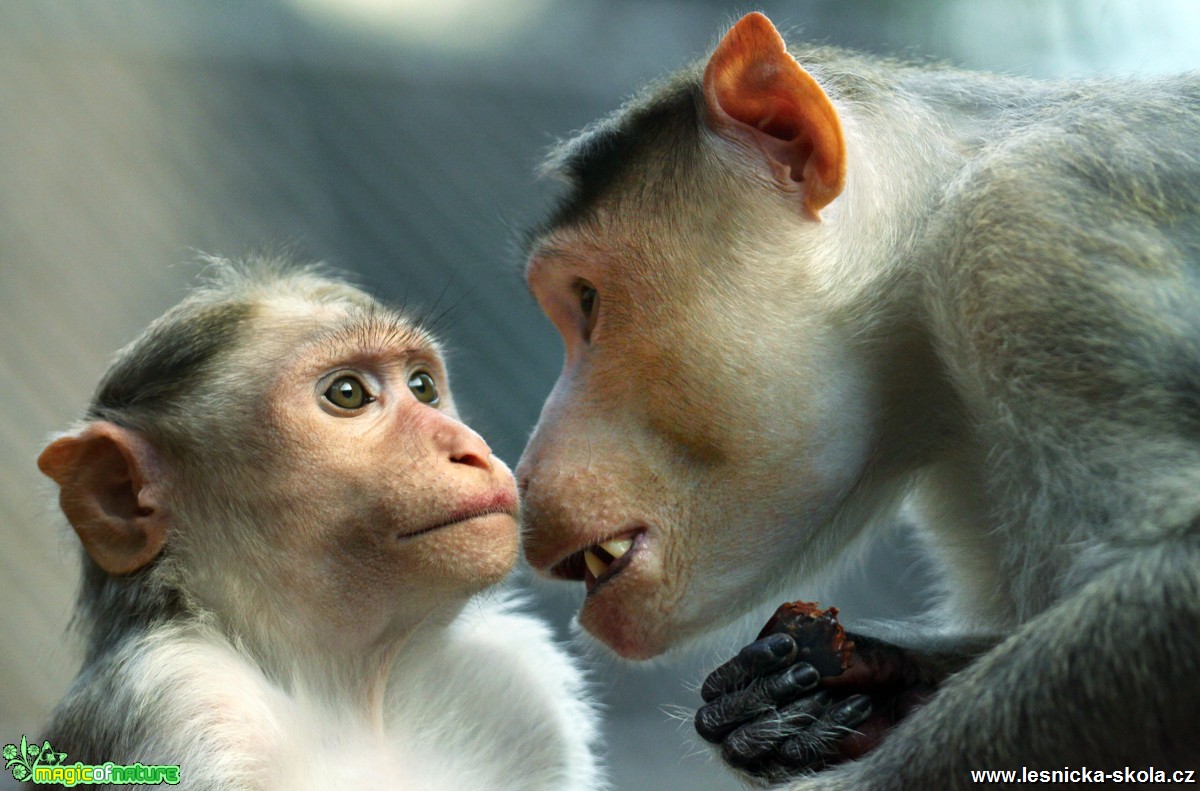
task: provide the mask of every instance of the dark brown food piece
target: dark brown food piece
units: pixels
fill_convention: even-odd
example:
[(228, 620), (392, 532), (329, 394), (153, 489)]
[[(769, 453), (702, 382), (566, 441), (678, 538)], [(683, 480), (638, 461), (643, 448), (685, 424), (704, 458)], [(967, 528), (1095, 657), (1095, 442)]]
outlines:
[(816, 602), (794, 601), (780, 606), (758, 635), (759, 639), (775, 633), (785, 633), (792, 637), (798, 648), (796, 661), (809, 663), (823, 676), (836, 676), (842, 674), (850, 665), (854, 642), (848, 638), (837, 617), (838, 611), (835, 606), (823, 611)]

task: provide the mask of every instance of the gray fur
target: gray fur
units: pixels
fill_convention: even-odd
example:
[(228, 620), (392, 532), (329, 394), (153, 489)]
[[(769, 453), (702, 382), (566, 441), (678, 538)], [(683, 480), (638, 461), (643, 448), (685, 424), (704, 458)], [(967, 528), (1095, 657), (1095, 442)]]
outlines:
[[(871, 364), (884, 415), (872, 458), (834, 528), (855, 535), (863, 524), (893, 515), (906, 491), (924, 500), (932, 544), (949, 566), (947, 632), (990, 636), (998, 645), (962, 672), (866, 757), (793, 786), (808, 789), (944, 789), (973, 787), (968, 770), (1074, 767), (1200, 769), (1200, 344), (1200, 77), (1049, 83), (868, 59), (830, 50), (793, 52), (823, 86), (846, 123), (850, 178), (846, 193), (829, 207), (823, 250), (808, 247), (801, 230), (777, 249), (779, 262), (834, 261), (848, 273), (824, 302), (834, 324), (850, 328), (854, 353)], [(725, 236), (694, 268), (750, 267), (735, 253), (742, 241), (778, 228), (755, 227), (755, 207), (773, 200), (737, 160), (704, 139), (700, 85), (700, 70), (694, 66), (556, 151), (551, 165), (572, 187), (544, 234), (583, 226), (600, 216), (637, 217), (652, 250), (672, 250), (670, 234)], [(655, 112), (674, 118), (647, 135), (642, 128)], [(946, 635), (908, 636), (913, 645), (945, 644)], [(717, 233), (702, 218), (736, 217)], [(796, 288), (780, 282), (780, 301), (794, 297)], [(761, 374), (797, 378), (807, 372), (779, 370)]]

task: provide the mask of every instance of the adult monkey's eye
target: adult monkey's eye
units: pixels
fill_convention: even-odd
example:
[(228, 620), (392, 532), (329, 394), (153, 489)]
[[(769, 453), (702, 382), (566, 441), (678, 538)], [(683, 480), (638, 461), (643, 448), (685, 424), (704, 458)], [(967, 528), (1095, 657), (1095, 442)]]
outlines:
[(580, 307), (582, 313), (585, 318), (591, 319), (594, 310), (597, 297), (597, 292), (595, 288), (585, 283), (581, 283), (579, 295)]
[(585, 341), (590, 341), (590, 337), (597, 320), (597, 306), (598, 294), (595, 288), (585, 281), (579, 281), (579, 301), (580, 309), (585, 321), (583, 336)]
[(330, 403), (344, 410), (357, 410), (377, 399), (370, 395), (361, 381), (357, 377), (349, 375), (343, 375), (336, 378), (323, 395)]
[(431, 375), (424, 371), (420, 371), (413, 374), (407, 383), (410, 390), (420, 402), (431, 405), (436, 404), (439, 400), (439, 396), (435, 382)]

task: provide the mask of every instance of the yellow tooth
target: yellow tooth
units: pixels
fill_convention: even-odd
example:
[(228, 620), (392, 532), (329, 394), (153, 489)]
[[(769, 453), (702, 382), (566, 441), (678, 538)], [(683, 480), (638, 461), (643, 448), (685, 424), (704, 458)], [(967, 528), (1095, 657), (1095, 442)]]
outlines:
[(607, 565), (596, 555), (590, 550), (584, 551), (584, 560), (589, 570), (594, 577), (600, 577), (607, 569)]
[(616, 559), (621, 557), (632, 547), (633, 539), (614, 539), (598, 544)]

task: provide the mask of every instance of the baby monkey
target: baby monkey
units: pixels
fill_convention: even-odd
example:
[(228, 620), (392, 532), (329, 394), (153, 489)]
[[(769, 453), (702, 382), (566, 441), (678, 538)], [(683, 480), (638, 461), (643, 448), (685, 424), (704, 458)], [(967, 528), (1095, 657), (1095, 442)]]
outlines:
[(59, 486), (61, 508), (83, 545), (83, 578), (76, 617), (86, 634), (86, 655), (80, 674), (54, 713), (45, 738), (71, 762), (180, 766), (181, 787), (212, 789), (592, 789), (603, 786), (592, 750), (596, 719), (579, 670), (541, 622), (518, 611), (513, 599), (494, 590), (518, 558), (517, 495), (512, 474), (455, 412), (438, 343), (425, 327), (342, 282), (271, 259), (240, 264), (216, 260), (211, 277), (116, 356), (78, 426), (51, 442), (37, 462)]

